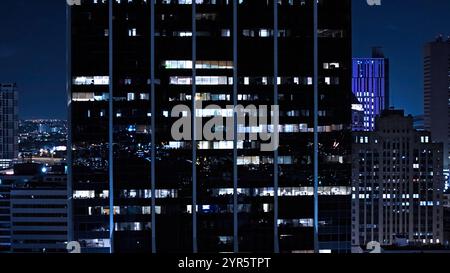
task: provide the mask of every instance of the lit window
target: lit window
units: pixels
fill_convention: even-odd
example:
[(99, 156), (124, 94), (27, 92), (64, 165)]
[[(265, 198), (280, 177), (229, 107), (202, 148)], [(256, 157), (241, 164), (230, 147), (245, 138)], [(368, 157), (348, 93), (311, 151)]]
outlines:
[[(196, 85), (231, 85), (232, 83), (232, 77), (222, 76), (197, 76), (196, 79)], [(174, 77), (170, 77), (170, 84), (173, 85), (191, 85), (193, 84), (192, 79), (192, 77), (172, 76)]]
[(261, 29), (259, 32), (259, 36), (262, 37), (269, 37), (270, 35), (270, 31), (267, 29)]
[(76, 199), (91, 199), (95, 198), (95, 191), (75, 191), (73, 194), (73, 198)]
[(129, 29), (128, 36), (131, 37), (135, 37), (137, 36), (137, 32), (136, 28), (131, 28), (133, 29)]
[(174, 36), (183, 37), (192, 37), (192, 32), (184, 31), (186, 32), (174, 32)]
[(73, 84), (76, 85), (109, 85), (109, 76), (80, 76), (78, 77), (74, 77), (73, 80)]
[(224, 37), (230, 37), (231, 35), (231, 31), (228, 29), (222, 29), (221, 32), (221, 36)]
[(149, 99), (149, 94), (147, 93), (141, 93), (140, 96), (140, 100), (149, 100), (150, 98)]

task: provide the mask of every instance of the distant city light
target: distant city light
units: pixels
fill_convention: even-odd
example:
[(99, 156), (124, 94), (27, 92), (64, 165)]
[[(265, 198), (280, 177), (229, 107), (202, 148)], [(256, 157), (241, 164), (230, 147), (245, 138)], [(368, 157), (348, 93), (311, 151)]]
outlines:
[(53, 148), (55, 149), (53, 150), (58, 151), (67, 151), (67, 147), (65, 146), (58, 146)]

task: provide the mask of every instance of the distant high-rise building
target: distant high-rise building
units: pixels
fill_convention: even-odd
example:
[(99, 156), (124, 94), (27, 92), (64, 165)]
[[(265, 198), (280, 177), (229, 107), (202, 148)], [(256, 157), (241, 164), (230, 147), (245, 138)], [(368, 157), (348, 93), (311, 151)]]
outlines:
[[(349, 160), (351, 152), (351, 0), (268, 1), (254, 0), (153, 1), (94, 1), (86, 0), (69, 8), (70, 44), (70, 128), (69, 183), (72, 190), (73, 232), (68, 232), (74, 240), (81, 242), (82, 252), (232, 252), (350, 252), (351, 166)], [(280, 133), (280, 145), (278, 151), (261, 151), (262, 140), (208, 140), (197, 135), (197, 139), (174, 139), (170, 128), (178, 119), (191, 113), (198, 119), (202, 118), (200, 128), (213, 117), (222, 121), (233, 116), (233, 111), (216, 109), (239, 105), (248, 106), (278, 105), (280, 109), (280, 126), (254, 126), (245, 124), (235, 129), (240, 134), (276, 131)], [(317, 78), (314, 79), (314, 34), (318, 35), (320, 49)], [(318, 3), (320, 29), (314, 33), (314, 3)], [(314, 207), (315, 180), (320, 178), (318, 210)], [(232, 131), (232, 126), (215, 126), (214, 131), (222, 136)], [(319, 82), (318, 111), (314, 107), (314, 81)], [(320, 149), (314, 149), (314, 131), (319, 134)], [(319, 160), (319, 175), (314, 174), (314, 158)], [(184, 109), (174, 117), (172, 111), (176, 105)], [(316, 116), (319, 125), (314, 130)]]
[(0, 168), (9, 167), (12, 161), (17, 158), (18, 154), (18, 122), (19, 124), (18, 115), (18, 93), (16, 84), (0, 84)]
[(375, 120), (376, 116), (380, 115), (383, 110), (389, 108), (389, 59), (386, 58), (380, 48), (373, 48), (372, 54), (372, 58), (354, 58), (353, 61), (352, 91), (362, 105), (364, 110), (364, 119), (362, 128), (358, 125), (353, 127), (353, 131), (372, 131), (375, 127)]
[(444, 236), (443, 231), (443, 209), (442, 202), (443, 198), (444, 178), (442, 169), (443, 163), (443, 143), (435, 143), (427, 131), (418, 131), (413, 128), (413, 116), (405, 116), (402, 110), (385, 110), (381, 116), (376, 119), (376, 126), (374, 132), (354, 132), (353, 155), (353, 228), (352, 242), (354, 246), (363, 246), (372, 241), (376, 241), (384, 245), (392, 245), (402, 241), (412, 244), (442, 244)]
[(450, 38), (446, 40), (442, 37), (438, 37), (436, 40), (425, 45), (424, 50), (424, 112), (425, 110), (424, 121), (425, 129), (431, 132), (433, 140), (444, 143), (444, 168), (448, 171), (450, 160), (450, 114), (449, 110), (450, 90)]

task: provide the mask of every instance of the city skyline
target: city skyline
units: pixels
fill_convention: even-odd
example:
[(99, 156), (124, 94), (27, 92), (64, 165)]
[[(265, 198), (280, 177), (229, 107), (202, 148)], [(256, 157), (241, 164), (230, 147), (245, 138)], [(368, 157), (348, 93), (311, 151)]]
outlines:
[(0, 253), (165, 253), (255, 254), (302, 253), (365, 253), (423, 251), (450, 251), (450, 141), (450, 37), (450, 0), (437, 0), (432, 4), (424, 0), (222, 0), (100, 0), (54, 1), (4, 0), (0, 6), (0, 134)]

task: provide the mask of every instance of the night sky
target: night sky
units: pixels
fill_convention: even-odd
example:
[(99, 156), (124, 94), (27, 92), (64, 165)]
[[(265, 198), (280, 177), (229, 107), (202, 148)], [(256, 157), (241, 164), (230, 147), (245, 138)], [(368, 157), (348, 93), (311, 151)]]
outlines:
[[(0, 82), (15, 82), (19, 84), (20, 98), (20, 118), (66, 118), (65, 63), (65, 0), (0, 0)], [(372, 7), (367, 5), (365, 0), (354, 0), (353, 23), (354, 57), (370, 56), (371, 46), (382, 46), (387, 57), (391, 58), (391, 104), (396, 107), (406, 109), (406, 113), (417, 114), (423, 113), (422, 50), (424, 43), (433, 40), (439, 32), (446, 35), (450, 34), (450, 0), (382, 0), (382, 7)]]
[(423, 61), (422, 52), (424, 44), (434, 40), (438, 34), (450, 35), (450, 0), (382, 0), (382, 5), (378, 7), (367, 6), (366, 0), (353, 0), (353, 57), (365, 57), (371, 55), (371, 46), (383, 46), (386, 56), (390, 59), (391, 71), (391, 105), (406, 110), (406, 113), (415, 115), (423, 113)]
[(66, 101), (65, 46), (65, 0), (0, 0), (0, 82), (15, 82), (19, 85), (20, 118), (66, 118)]

